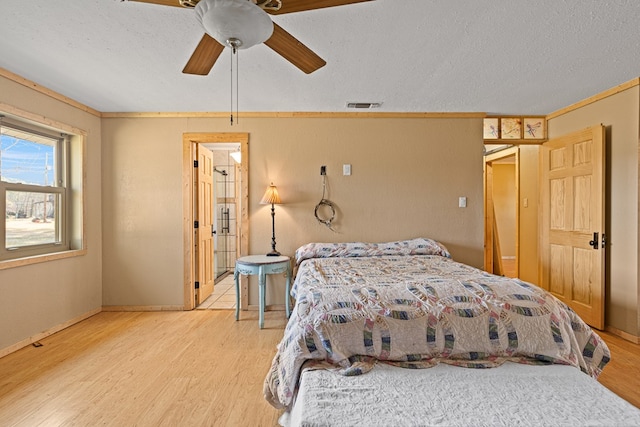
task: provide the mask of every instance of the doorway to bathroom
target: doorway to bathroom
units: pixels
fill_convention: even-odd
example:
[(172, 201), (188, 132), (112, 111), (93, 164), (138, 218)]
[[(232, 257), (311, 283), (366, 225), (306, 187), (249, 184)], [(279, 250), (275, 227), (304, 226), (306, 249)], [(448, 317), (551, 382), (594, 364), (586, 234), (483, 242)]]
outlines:
[(247, 216), (248, 184), (248, 134), (240, 133), (198, 133), (183, 135), (184, 223), (185, 248), (191, 248), (185, 251), (185, 309), (194, 309), (206, 302), (210, 305), (211, 299), (207, 302), (208, 298), (217, 291), (227, 291), (231, 295), (226, 298), (234, 305), (219, 308), (235, 308), (235, 290), (232, 286), (235, 260), (246, 253), (248, 244), (248, 220)]
[(235, 309), (236, 305), (235, 290), (233, 279), (233, 272), (237, 255), (239, 229), (238, 212), (240, 166), (241, 160), (239, 143), (207, 143), (198, 145), (199, 157), (202, 151), (208, 151), (207, 156), (211, 158), (212, 168), (212, 183), (211, 206), (206, 208), (211, 211), (211, 222), (210, 226), (213, 251), (210, 259), (214, 284), (213, 288), (208, 288), (200, 283), (200, 287), (196, 292), (196, 309)]
[(232, 272), (237, 258), (238, 217), (237, 213), (239, 189), (238, 184), (240, 157), (234, 158), (240, 147), (239, 143), (220, 143), (216, 144), (201, 144), (212, 152), (213, 158), (214, 183), (213, 190), (214, 194), (212, 199), (213, 223), (212, 233), (214, 250), (213, 263), (215, 280), (219, 281)]

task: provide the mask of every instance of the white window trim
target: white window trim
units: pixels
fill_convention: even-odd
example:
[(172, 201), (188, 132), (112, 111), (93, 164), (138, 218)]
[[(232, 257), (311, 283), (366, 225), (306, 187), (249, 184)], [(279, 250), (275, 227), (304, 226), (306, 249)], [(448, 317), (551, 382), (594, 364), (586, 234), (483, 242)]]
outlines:
[[(70, 177), (69, 181), (65, 184), (67, 200), (80, 200), (74, 204), (69, 203), (65, 206), (67, 222), (66, 226), (67, 234), (64, 238), (65, 247), (61, 250), (34, 255), (25, 254), (25, 256), (0, 261), (0, 270), (73, 257), (85, 255), (87, 251), (86, 232), (85, 228), (86, 220), (85, 182), (86, 158), (86, 131), (74, 127), (60, 122), (54, 121), (43, 116), (33, 114), (4, 103), (0, 102), (0, 114), (12, 120), (54, 130), (68, 135), (65, 149), (70, 150), (69, 163), (64, 165)], [(45, 188), (49, 192), (57, 187)]]

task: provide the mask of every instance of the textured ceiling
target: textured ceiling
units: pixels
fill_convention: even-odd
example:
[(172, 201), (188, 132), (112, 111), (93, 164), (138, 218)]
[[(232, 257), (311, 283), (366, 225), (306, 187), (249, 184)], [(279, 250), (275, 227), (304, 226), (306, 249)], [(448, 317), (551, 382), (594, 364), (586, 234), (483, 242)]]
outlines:
[[(259, 112), (343, 112), (347, 102), (381, 102), (380, 112), (486, 112), (496, 114), (546, 114), (640, 76), (640, 0), (378, 0), (345, 6), (276, 16), (272, 19), (325, 59), (328, 65), (307, 76), (263, 44), (239, 52), (239, 110)], [(0, 0), (0, 66), (102, 112), (187, 112), (228, 111), (230, 107), (230, 52), (225, 50), (208, 76), (183, 75), (181, 71), (203, 33), (192, 10), (116, 0)]]

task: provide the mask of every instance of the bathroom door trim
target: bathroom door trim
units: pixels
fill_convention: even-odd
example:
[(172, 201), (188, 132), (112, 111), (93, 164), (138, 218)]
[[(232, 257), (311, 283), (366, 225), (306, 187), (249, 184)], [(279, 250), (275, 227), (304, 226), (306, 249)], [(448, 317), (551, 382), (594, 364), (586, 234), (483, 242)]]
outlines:
[[(194, 223), (194, 212), (196, 208), (194, 197), (194, 161), (196, 157), (196, 145), (202, 143), (240, 143), (242, 162), (240, 166), (240, 217), (239, 256), (244, 256), (248, 254), (249, 231), (248, 208), (248, 197), (249, 174), (248, 155), (249, 133), (230, 133), (183, 133), (183, 162), (182, 171), (183, 203), (183, 241), (184, 263), (184, 310), (192, 310), (196, 307), (195, 294), (195, 265), (197, 261), (194, 249), (195, 242)], [(241, 285), (241, 309), (245, 310), (248, 304), (247, 282), (244, 276)]]

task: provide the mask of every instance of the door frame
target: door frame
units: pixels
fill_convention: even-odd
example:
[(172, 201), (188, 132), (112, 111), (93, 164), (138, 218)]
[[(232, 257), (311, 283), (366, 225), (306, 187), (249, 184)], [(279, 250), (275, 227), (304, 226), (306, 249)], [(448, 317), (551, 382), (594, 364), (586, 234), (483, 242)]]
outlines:
[(494, 227), (495, 219), (493, 203), (493, 180), (492, 165), (494, 161), (498, 161), (507, 157), (515, 156), (515, 197), (516, 201), (515, 206), (515, 221), (516, 229), (515, 231), (516, 275), (519, 275), (520, 246), (520, 172), (519, 146), (516, 145), (484, 156), (483, 167), (484, 209), (484, 270), (490, 273), (496, 273), (494, 263)]
[[(194, 212), (196, 208), (194, 197), (194, 170), (193, 163), (196, 154), (195, 145), (202, 143), (240, 143), (240, 147), (242, 162), (239, 168), (241, 181), (240, 190), (240, 223), (239, 246), (238, 251), (240, 257), (248, 254), (249, 231), (248, 208), (249, 195), (248, 191), (249, 181), (248, 147), (249, 133), (211, 132), (213, 133), (184, 133), (182, 146), (183, 158), (182, 172), (183, 202), (183, 249), (184, 257), (183, 268), (184, 310), (193, 310), (195, 306), (195, 267), (197, 260), (194, 248), (195, 241), (194, 224)], [(246, 280), (243, 280), (241, 286), (241, 307), (244, 311), (248, 305), (247, 290), (248, 285)]]

